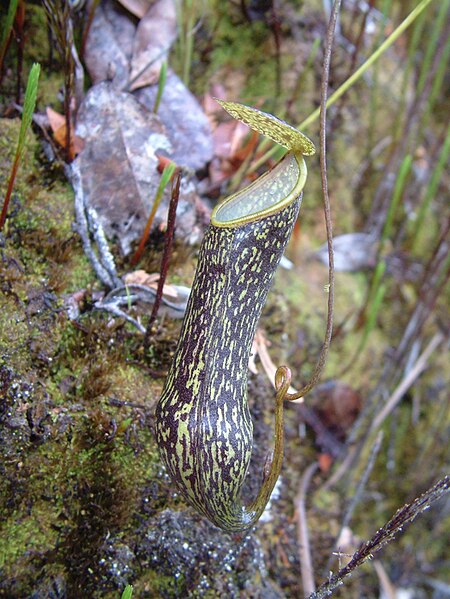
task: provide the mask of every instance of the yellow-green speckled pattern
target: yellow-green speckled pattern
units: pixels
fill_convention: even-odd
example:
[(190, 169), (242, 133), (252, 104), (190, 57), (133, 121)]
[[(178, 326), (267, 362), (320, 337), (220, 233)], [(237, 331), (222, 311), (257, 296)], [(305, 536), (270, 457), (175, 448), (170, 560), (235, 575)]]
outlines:
[(219, 104), (234, 118), (244, 123), (254, 130), (265, 135), (271, 139), (294, 153), (298, 153), (309, 156), (315, 154), (315, 147), (312, 141), (302, 133), (284, 121), (270, 114), (237, 102), (230, 102), (216, 99)]
[(263, 218), (256, 218), (233, 227), (211, 225), (205, 235), (200, 251), (198, 265), (177, 349), (156, 413), (156, 434), (163, 461), (181, 493), (196, 508), (218, 526), (229, 531), (245, 530), (258, 519), (265, 505), (254, 511), (242, 505), (239, 496), (251, 456), (253, 437), (253, 429), (247, 402), (247, 376), (249, 356), (258, 320), (275, 272), (289, 238), (299, 210), (301, 195), (299, 191), (289, 204)]
[(213, 211), (211, 224), (201, 246), (198, 265), (177, 349), (156, 412), (156, 434), (163, 461), (181, 493), (196, 508), (218, 526), (228, 531), (244, 531), (257, 521), (265, 508), (281, 468), (283, 449), (283, 402), (289, 387), (290, 373), (285, 366), (278, 369), (275, 379), (277, 390), (275, 413), (275, 440), (274, 457), (256, 499), (248, 507), (242, 504), (239, 496), (251, 456), (253, 432), (247, 400), (247, 377), (249, 356), (258, 320), (275, 272), (289, 238), (299, 210), (302, 190), (306, 179), (306, 166), (302, 157), (316, 152), (313, 143), (304, 135), (283, 121), (271, 115), (238, 103), (218, 101), (234, 117), (292, 151), (277, 167), (243, 190), (232, 196)]

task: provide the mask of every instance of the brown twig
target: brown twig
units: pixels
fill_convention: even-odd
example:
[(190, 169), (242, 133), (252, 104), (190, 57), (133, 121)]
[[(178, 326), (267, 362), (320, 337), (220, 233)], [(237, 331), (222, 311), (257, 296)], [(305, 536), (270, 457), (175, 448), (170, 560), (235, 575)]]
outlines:
[[(338, 549), (337, 545), (343, 531), (347, 527), (348, 527), (357, 505), (361, 499), (364, 490), (375, 463), (376, 458), (380, 450), (383, 437), (382, 431), (380, 431), (374, 441), (367, 463), (354, 491), (349, 504), (344, 514), (339, 532), (336, 536), (334, 545), (333, 546), (333, 551)], [(329, 571), (333, 560), (333, 554), (327, 562), (326, 571)]]
[(72, 101), (74, 76), (74, 59), (72, 49), (74, 43), (73, 34), (73, 27), (70, 14), (70, 7), (68, 2), (59, 3), (55, 0), (43, 0), (43, 4), (45, 9), (49, 25), (55, 38), (57, 49), (64, 68), (64, 109), (65, 125), (66, 129), (65, 134), (65, 157), (67, 162), (72, 162), (71, 151)]
[(335, 0), (333, 6), (327, 31), (322, 74), (320, 116), (320, 166), (324, 208), (324, 213), (327, 235), (329, 264), (328, 307), (325, 337), (320, 354), (311, 378), (296, 394), (287, 394), (286, 399), (291, 401), (302, 397), (316, 385), (323, 371), (331, 342), (333, 326), (334, 300), (334, 261), (331, 212), (328, 188), (326, 153), (326, 127), (327, 103), (331, 54), (334, 38), (334, 34), (341, 3), (341, 0)]
[(295, 500), (295, 504), (297, 516), (298, 546), (301, 575), (304, 597), (314, 592), (316, 588), (315, 584), (308, 530), (305, 504), (305, 500), (312, 477), (318, 468), (318, 463), (313, 463), (305, 471), (302, 478), (298, 494)]
[(372, 538), (361, 546), (353, 555), (349, 563), (336, 574), (331, 574), (327, 582), (322, 584), (316, 592), (311, 594), (308, 599), (322, 599), (331, 595), (336, 588), (342, 585), (345, 578), (353, 573), (356, 569), (373, 556), (377, 552), (394, 539), (399, 532), (401, 532), (405, 525), (410, 523), (419, 515), (426, 510), (434, 503), (450, 491), (450, 477), (446, 476), (420, 496), (410, 503), (399, 509), (388, 522), (375, 533)]
[(147, 326), (144, 342), (145, 349), (148, 349), (150, 340), (152, 327), (157, 315), (160, 306), (165, 282), (167, 274), (170, 256), (173, 244), (176, 216), (176, 212), (178, 204), (180, 190), (181, 174), (178, 172), (172, 191), (168, 213), (167, 226), (164, 249), (161, 261), (161, 267), (157, 290), (153, 307)]
[(398, 404), (404, 396), (407, 391), (425, 369), (429, 359), (434, 350), (444, 341), (445, 337), (441, 332), (437, 332), (433, 337), (424, 351), (418, 359), (411, 370), (407, 373), (391, 395), (386, 403), (372, 421), (371, 430), (375, 430), (380, 427), (386, 418)]
[(24, 0), (20, 0), (18, 3), (15, 19), (15, 33), (17, 44), (17, 77), (16, 98), (16, 102), (20, 105), (22, 98), (22, 81), (23, 61), (25, 40), (24, 28), (26, 8)]

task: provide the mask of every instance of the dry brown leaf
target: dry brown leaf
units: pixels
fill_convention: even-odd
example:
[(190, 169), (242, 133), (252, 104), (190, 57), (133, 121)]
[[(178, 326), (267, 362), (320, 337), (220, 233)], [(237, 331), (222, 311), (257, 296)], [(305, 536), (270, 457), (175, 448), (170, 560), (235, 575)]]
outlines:
[(91, 79), (95, 83), (107, 80), (112, 82), (117, 89), (123, 89), (127, 86), (130, 76), (130, 62), (133, 51), (133, 45), (136, 32), (136, 26), (131, 16), (112, 0), (104, 0), (95, 10), (93, 20), (89, 29), (84, 52), (84, 60)]
[[(157, 289), (160, 276), (159, 273), (152, 273), (150, 274), (143, 270), (140, 269), (127, 274), (123, 277), (123, 279), (126, 285), (143, 285), (156, 290)], [(165, 284), (163, 288), (163, 292), (164, 296), (172, 298), (177, 299), (179, 295), (175, 287), (169, 284)]]
[(330, 470), (334, 460), (333, 461), (333, 456), (329, 453), (322, 453), (318, 455), (318, 459), (319, 467), (322, 473), (328, 473)]
[[(46, 110), (47, 117), (55, 140), (63, 149), (66, 145), (66, 121), (64, 116), (54, 111), (51, 107), (47, 107)], [(73, 160), (81, 151), (83, 148), (83, 140), (75, 134), (73, 125), (71, 125), (70, 140), (69, 160)]]
[(65, 118), (62, 114), (58, 113), (50, 107), (46, 107), (46, 112), (49, 123), (53, 133), (58, 130), (63, 126), (65, 126)]
[[(270, 346), (270, 342), (266, 338), (262, 329), (257, 329), (253, 343), (251, 353), (249, 364), (249, 368), (252, 372), (257, 373), (256, 366), (254, 360), (257, 354), (259, 356), (262, 366), (272, 385), (275, 387), (275, 374), (277, 370), (277, 366), (272, 361), (268, 352), (268, 347)], [(296, 390), (292, 386), (288, 388), (290, 394), (296, 393)]]
[(346, 439), (346, 434), (351, 428), (361, 410), (362, 404), (362, 399), (360, 393), (355, 389), (349, 385), (339, 380), (332, 380), (320, 384), (316, 387), (315, 394), (314, 409), (319, 416), (323, 424), (334, 434), (336, 438), (342, 441)]
[[(77, 115), (76, 133), (84, 139), (85, 147), (77, 158), (80, 171), (79, 192), (88, 208), (94, 208), (107, 237), (118, 240), (123, 255), (130, 253), (134, 242), (141, 238), (161, 178), (157, 169), (159, 163), (156, 153), (165, 152), (171, 154), (172, 148), (160, 119), (148, 110), (131, 94), (117, 91), (112, 83), (102, 82), (89, 89)], [(190, 243), (197, 242), (202, 229), (197, 221), (197, 195), (193, 184), (188, 182), (181, 187), (177, 213), (178, 218), (176, 235)], [(170, 191), (167, 186), (155, 216), (153, 228), (157, 229), (161, 223), (166, 223)]]
[(176, 12), (174, 0), (158, 0), (139, 22), (133, 46), (133, 55), (131, 61), (130, 89), (134, 90), (144, 86), (156, 83), (158, 79), (162, 63), (167, 60), (168, 53), (172, 44), (175, 40), (177, 31), (176, 18)]
[(148, 11), (154, 2), (154, 0), (118, 0), (120, 4), (126, 8), (127, 10), (140, 19), (142, 19)]
[[(118, 239), (125, 255), (130, 252), (133, 242), (140, 238), (151, 207), (159, 182), (157, 170), (158, 161), (155, 152), (170, 147), (159, 119), (147, 111), (133, 96), (116, 91), (111, 83), (101, 82), (89, 90), (78, 112), (77, 119), (77, 134), (85, 140), (85, 147), (77, 159), (80, 165), (82, 191), (86, 204), (95, 209), (107, 236)], [(166, 209), (162, 203), (155, 221), (155, 226), (166, 219)]]

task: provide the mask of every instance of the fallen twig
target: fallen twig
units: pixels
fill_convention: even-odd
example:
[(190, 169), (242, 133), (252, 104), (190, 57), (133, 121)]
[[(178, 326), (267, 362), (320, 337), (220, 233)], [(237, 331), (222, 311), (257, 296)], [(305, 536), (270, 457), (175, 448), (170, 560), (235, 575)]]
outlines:
[(371, 429), (375, 430), (380, 427), (384, 420), (398, 404), (407, 391), (425, 369), (429, 359), (434, 350), (439, 346), (444, 339), (444, 335), (440, 332), (438, 332), (433, 337), (424, 351), (419, 357), (414, 366), (402, 380), (396, 388), (380, 412), (377, 414), (372, 423)]
[[(100, 281), (107, 287), (112, 288), (122, 285), (122, 282), (117, 274), (114, 259), (107, 244), (103, 229), (96, 219), (95, 211), (89, 211), (85, 204), (85, 199), (82, 189), (80, 168), (78, 162), (74, 161), (71, 165), (65, 165), (65, 173), (73, 188), (75, 197), (74, 200), (76, 220), (76, 229), (82, 240), (83, 249)], [(98, 255), (95, 253), (89, 232), (90, 228), (94, 227), (94, 236), (98, 249)]]
[(306, 470), (302, 477), (299, 491), (295, 501), (298, 526), (298, 537), (299, 555), (301, 574), (302, 585), (305, 596), (315, 591), (315, 585), (309, 538), (306, 514), (305, 501), (306, 496), (312, 476), (318, 468), (318, 464), (313, 462)]
[(350, 575), (360, 566), (369, 559), (384, 546), (395, 538), (405, 525), (411, 522), (420, 514), (450, 491), (450, 477), (446, 476), (420, 496), (410, 503), (399, 509), (387, 523), (374, 534), (372, 538), (361, 546), (353, 555), (349, 563), (336, 574), (331, 573), (327, 582), (322, 584), (317, 591), (311, 594), (308, 599), (322, 599), (331, 595), (336, 588), (342, 585), (345, 578)]
[[(381, 443), (383, 438), (383, 434), (380, 430), (374, 442), (366, 465), (357, 485), (350, 502), (344, 514), (339, 532), (336, 536), (335, 542), (333, 546), (333, 552), (337, 549), (337, 544), (344, 528), (349, 526), (349, 524), (357, 505), (361, 499), (361, 497), (373, 468), (377, 456), (381, 447)], [(328, 561), (325, 571), (329, 571), (334, 556), (332, 555)]]

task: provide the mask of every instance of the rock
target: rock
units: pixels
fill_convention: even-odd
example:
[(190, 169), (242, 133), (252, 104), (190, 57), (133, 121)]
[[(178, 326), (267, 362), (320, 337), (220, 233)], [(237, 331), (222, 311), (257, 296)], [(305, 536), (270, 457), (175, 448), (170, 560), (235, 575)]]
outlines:
[[(186, 167), (196, 170), (203, 168), (212, 158), (214, 153), (212, 133), (208, 119), (196, 98), (186, 87), (176, 74), (168, 68), (167, 78), (158, 111), (158, 116), (165, 127), (173, 149), (169, 157), (180, 166)], [(158, 88), (157, 84), (136, 90), (135, 97), (149, 110), (153, 110)]]

